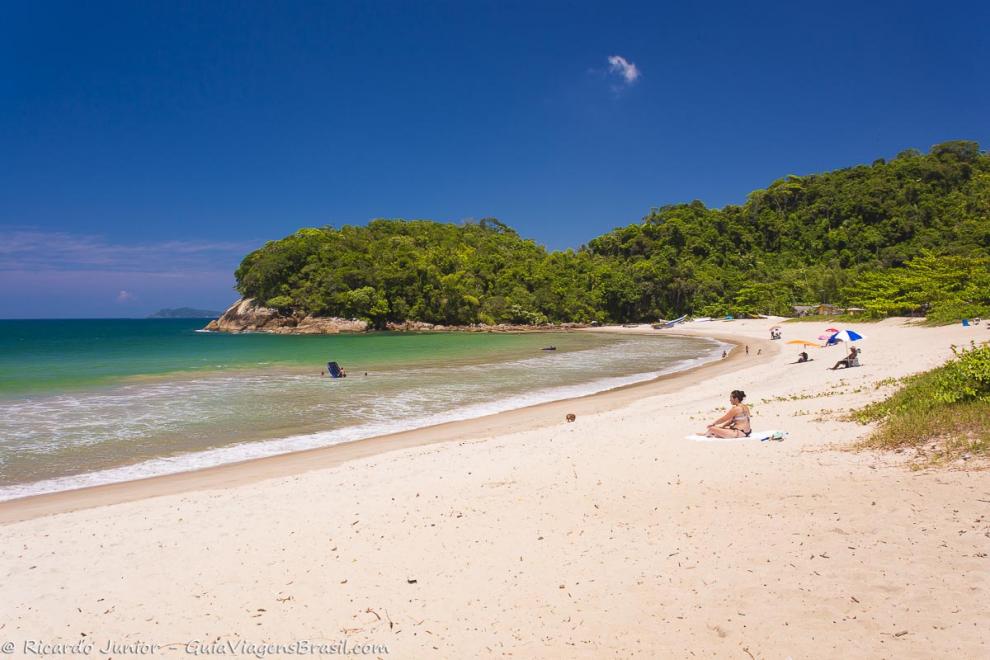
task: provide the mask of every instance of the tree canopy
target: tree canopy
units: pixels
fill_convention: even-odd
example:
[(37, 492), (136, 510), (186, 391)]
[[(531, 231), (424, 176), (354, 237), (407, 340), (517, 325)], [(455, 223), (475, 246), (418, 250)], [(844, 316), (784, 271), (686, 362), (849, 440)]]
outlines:
[(642, 321), (684, 314), (789, 313), (792, 303), (859, 304), (875, 315), (934, 310), (937, 315), (989, 314), (986, 275), (990, 247), (990, 158), (975, 142), (957, 141), (936, 145), (926, 154), (908, 149), (892, 159), (809, 176), (789, 175), (751, 193), (743, 204), (712, 209), (697, 201), (658, 208), (637, 223), (616, 229), (575, 250), (551, 252), (493, 218), (457, 225), (426, 221), (375, 220), (362, 227), (303, 229), (247, 255), (236, 272), (238, 291), (271, 306), (310, 314), (367, 318), (379, 326), (388, 321), (416, 320), (448, 324), (563, 321)]

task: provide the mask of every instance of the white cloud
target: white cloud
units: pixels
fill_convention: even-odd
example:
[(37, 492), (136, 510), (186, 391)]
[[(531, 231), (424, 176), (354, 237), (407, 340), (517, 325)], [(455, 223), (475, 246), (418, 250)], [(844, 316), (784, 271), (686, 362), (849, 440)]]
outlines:
[(135, 295), (125, 290), (120, 290), (116, 298), (118, 303), (127, 303), (135, 300)]
[(636, 65), (620, 55), (612, 55), (608, 57), (609, 69), (609, 73), (616, 75), (622, 78), (626, 85), (630, 85), (634, 84), (641, 74)]
[(100, 236), (62, 232), (46, 232), (29, 229), (0, 231), (0, 271), (105, 271), (177, 274), (195, 270), (233, 269), (245, 254), (258, 246), (253, 242), (193, 241), (166, 241), (155, 243), (124, 244), (111, 242)]

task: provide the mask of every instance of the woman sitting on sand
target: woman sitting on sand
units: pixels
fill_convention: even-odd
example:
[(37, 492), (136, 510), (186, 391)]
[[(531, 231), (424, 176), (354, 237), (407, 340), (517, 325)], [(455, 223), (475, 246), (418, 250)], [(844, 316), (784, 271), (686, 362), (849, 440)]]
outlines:
[(709, 437), (728, 438), (734, 438), (749, 437), (752, 432), (750, 421), (750, 410), (748, 406), (742, 403), (746, 395), (743, 391), (735, 390), (730, 395), (730, 402), (732, 406), (724, 415), (708, 426), (705, 435)]

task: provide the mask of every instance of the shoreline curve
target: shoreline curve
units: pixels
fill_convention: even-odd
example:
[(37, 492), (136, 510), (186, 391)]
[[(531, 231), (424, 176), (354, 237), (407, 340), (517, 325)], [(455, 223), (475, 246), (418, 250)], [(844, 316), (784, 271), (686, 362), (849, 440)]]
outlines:
[(27, 496), (0, 502), (0, 525), (46, 516), (187, 492), (231, 487), (339, 466), (344, 463), (389, 452), (467, 439), (477, 441), (518, 431), (536, 429), (561, 424), (566, 414), (573, 413), (578, 417), (621, 408), (637, 400), (668, 393), (693, 382), (697, 375), (721, 365), (723, 373), (735, 371), (769, 360), (780, 348), (768, 340), (750, 339), (746, 342), (763, 349), (762, 355), (746, 357), (741, 338), (716, 332), (692, 333), (652, 329), (647, 325), (641, 328), (603, 327), (577, 330), (588, 332), (678, 336), (713, 339), (733, 346), (726, 359), (715, 359), (645, 381), (624, 385), (577, 397), (539, 403), (515, 409), (321, 447), (221, 464), (193, 470)]

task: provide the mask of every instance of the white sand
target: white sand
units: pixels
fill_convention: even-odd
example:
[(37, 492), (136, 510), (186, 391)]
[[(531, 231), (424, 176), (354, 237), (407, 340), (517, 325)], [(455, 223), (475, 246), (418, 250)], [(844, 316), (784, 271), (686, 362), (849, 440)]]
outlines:
[[(389, 645), (389, 657), (703, 657), (990, 657), (990, 473), (965, 464), (949, 470), (911, 471), (904, 456), (845, 451), (867, 429), (838, 419), (842, 412), (892, 391), (876, 382), (937, 366), (951, 355), (950, 344), (990, 338), (986, 328), (918, 328), (895, 321), (861, 325), (864, 367), (847, 371), (825, 371), (844, 349), (813, 349), (814, 363), (789, 366), (799, 348), (764, 341), (770, 321), (686, 325), (681, 332), (730, 334), (751, 345), (751, 355), (733, 359), (734, 373), (700, 370), (677, 392), (639, 389), (610, 411), (588, 399), (558, 405), (579, 415), (574, 424), (519, 423), (520, 432), (465, 426), (461, 439), (374, 454), (294, 475), (231, 481), (221, 469), (191, 490), (6, 524), (0, 527), (0, 640), (75, 641), (177, 643), (162, 653), (183, 657), (187, 640), (370, 642)], [(683, 440), (725, 410), (728, 390), (748, 391), (757, 427), (789, 430), (785, 442), (696, 443)], [(787, 323), (784, 339), (814, 339), (825, 326)], [(32, 509), (27, 501), (6, 506), (7, 518)], [(70, 493), (58, 506), (72, 509)]]

